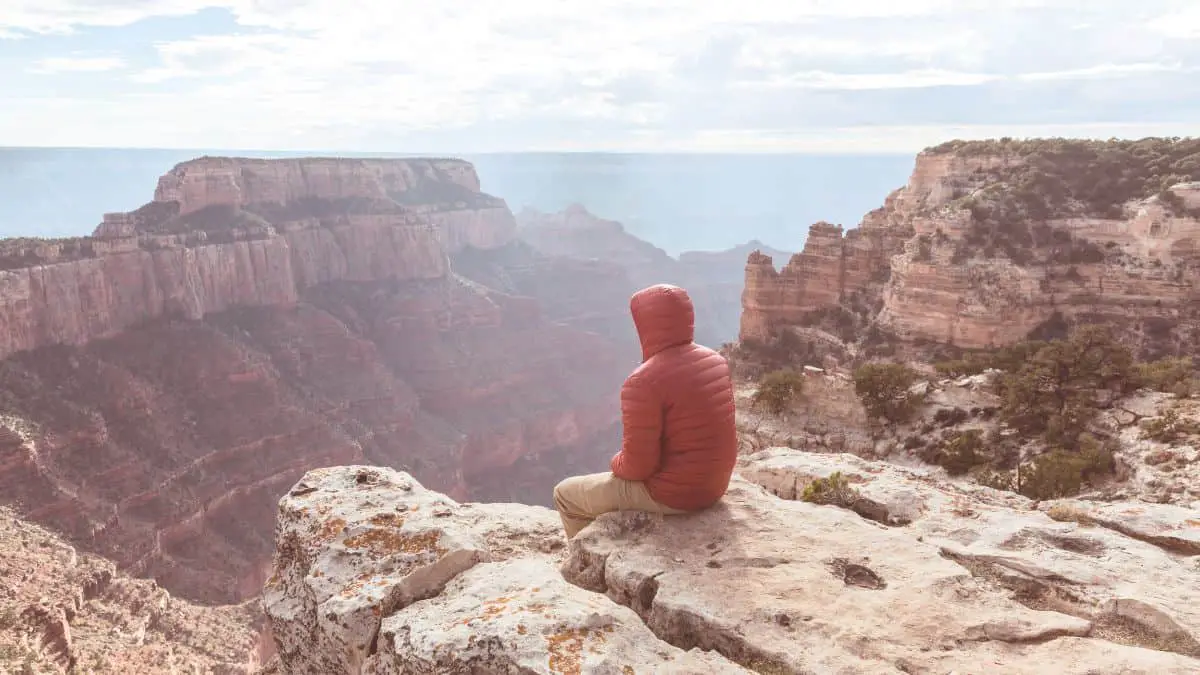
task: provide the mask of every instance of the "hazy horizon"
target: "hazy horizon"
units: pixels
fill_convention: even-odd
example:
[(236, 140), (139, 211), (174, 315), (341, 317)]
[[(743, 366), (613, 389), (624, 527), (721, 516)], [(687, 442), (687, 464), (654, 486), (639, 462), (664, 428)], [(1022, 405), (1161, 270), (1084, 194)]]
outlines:
[[(602, 153), (465, 153), (453, 155), (474, 163), (484, 191), (504, 199), (515, 213), (528, 206), (552, 213), (577, 202), (596, 215), (621, 222), (627, 231), (677, 256), (680, 252), (725, 250), (755, 240), (776, 249), (793, 252), (802, 248), (810, 224), (821, 219), (853, 228), (867, 212), (881, 205), (888, 193), (906, 183), (914, 158), (905, 154), (855, 155), (782, 154)], [(0, 216), (0, 236), (76, 236), (90, 234), (105, 212), (130, 211), (151, 200), (158, 177), (176, 164), (205, 154), (257, 157), (300, 157), (315, 153), (213, 149), (172, 150), (168, 149), (0, 148), (0, 200), (7, 208)], [(412, 157), (422, 153), (342, 153), (346, 157)]]

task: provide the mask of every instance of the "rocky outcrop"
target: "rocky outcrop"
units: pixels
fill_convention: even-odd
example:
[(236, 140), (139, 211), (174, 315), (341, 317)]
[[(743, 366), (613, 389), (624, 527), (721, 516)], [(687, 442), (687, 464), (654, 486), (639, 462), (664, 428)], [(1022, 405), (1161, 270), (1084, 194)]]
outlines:
[(424, 488), (409, 475), (376, 467), (352, 466), (311, 471), (281, 500), (277, 530), (279, 545), (262, 600), (285, 672), (432, 674), (511, 672), (544, 673), (635, 672), (644, 668), (666, 673), (748, 673), (716, 655), (685, 651), (659, 642), (631, 609), (566, 583), (555, 568), (565, 549), (557, 516), (547, 509), (520, 505), (461, 504)]
[(448, 272), (446, 254), (468, 246), (490, 250), (511, 240), (516, 224), (503, 201), (478, 192), (478, 180), (470, 164), (456, 160), (361, 160), (331, 159), (261, 160), (204, 158), (179, 165), (161, 178), (153, 202), (130, 214), (108, 214), (92, 238), (53, 242), (6, 241), (2, 246), (5, 259), (26, 264), (0, 271), (0, 356), (53, 344), (77, 345), (115, 334), (145, 320), (174, 314), (193, 319), (236, 306), (274, 306), (294, 304), (305, 289), (330, 281), (406, 280), (440, 278)]
[(687, 251), (674, 258), (661, 249), (628, 233), (620, 223), (595, 216), (579, 205), (573, 205), (558, 213), (548, 214), (527, 208), (518, 213), (518, 238), (540, 253), (585, 263), (587, 271), (553, 287), (557, 301), (549, 304), (576, 308), (572, 320), (636, 346), (628, 314), (628, 298), (635, 290), (657, 283), (673, 283), (687, 288), (697, 308), (697, 341), (716, 347), (735, 338), (741, 310), (741, 298), (746, 254), (753, 250), (764, 250), (781, 256), (785, 253), (768, 248), (756, 241), (725, 251)]
[(3, 242), (21, 267), (0, 272), (8, 286), (0, 290), (0, 354), (0, 482), (0, 493), (26, 517), (65, 533), (74, 544), (113, 559), (124, 570), (152, 577), (177, 596), (204, 602), (236, 602), (257, 593), (266, 574), (272, 520), (278, 496), (310, 468), (366, 462), (396, 467), (457, 498), (517, 499), (549, 504), (551, 485), (567, 473), (602, 469), (617, 439), (616, 392), (628, 363), (610, 340), (550, 320), (538, 299), (493, 289), (454, 273), (449, 260), (469, 254), (483, 261), (499, 259), (510, 248), (513, 218), (500, 201), (480, 193), (470, 165), (450, 160), (237, 160), (208, 158), (182, 164), (161, 180), (156, 201), (130, 214), (108, 217), (96, 237), (70, 242)]
[(18, 519), (10, 509), (0, 509), (0, 672), (127, 674), (150, 675), (165, 672), (215, 672), (250, 675), (274, 650), (269, 639), (259, 642), (262, 619), (254, 603), (220, 607), (201, 607), (179, 600), (149, 580), (134, 580), (116, 571), (113, 563), (79, 551), (54, 533)]
[(792, 256), (781, 270), (776, 270), (773, 257), (758, 250), (751, 252), (745, 266), (745, 281), (741, 299), (742, 313), (740, 319), (739, 340), (764, 340), (770, 338), (782, 327), (804, 324), (813, 311), (848, 303), (858, 293), (878, 292), (888, 273), (889, 257), (898, 250), (910, 231), (902, 224), (894, 223), (879, 214), (873, 214), (862, 226), (845, 234), (841, 226), (819, 221), (811, 226), (803, 251)]
[[(274, 571), (263, 599), (286, 671), (331, 673), (606, 672), (978, 672), (994, 668), (1007, 673), (1193, 673), (1200, 667), (1200, 571), (1195, 554), (1177, 543), (1194, 541), (1195, 512), (1170, 506), (1041, 502), (986, 488), (941, 482), (927, 472), (841, 456), (772, 448), (745, 458), (725, 499), (707, 511), (675, 518), (611, 513), (583, 531), (564, 552), (554, 513), (534, 507), (458, 503), (426, 490), (405, 474), (369, 467), (342, 467), (309, 473), (281, 500)], [(798, 499), (813, 482), (837, 472), (849, 481), (840, 501), (823, 506)]]
[[(777, 274), (763, 255), (748, 258), (740, 337), (761, 340), (783, 326), (808, 325), (811, 311), (846, 304), (849, 293), (863, 291), (870, 320), (879, 328), (906, 340), (940, 342), (966, 348), (982, 348), (1014, 343), (1053, 321), (1066, 325), (1101, 322), (1120, 327), (1142, 352), (1154, 354), (1189, 351), (1200, 328), (1194, 316), (1200, 223), (1195, 183), (1178, 183), (1158, 192), (1162, 166), (1190, 166), (1189, 160), (1136, 164), (1159, 152), (1165, 158), (1190, 151), (1173, 140), (1132, 151), (1125, 142), (1033, 141), (1024, 142), (953, 143), (919, 153), (910, 180), (843, 238), (839, 229), (820, 222), (813, 226), (804, 250)], [(1105, 191), (1095, 186), (1106, 179), (1098, 167), (1127, 160), (1129, 181)], [(1116, 204), (1096, 195), (1122, 195)]]

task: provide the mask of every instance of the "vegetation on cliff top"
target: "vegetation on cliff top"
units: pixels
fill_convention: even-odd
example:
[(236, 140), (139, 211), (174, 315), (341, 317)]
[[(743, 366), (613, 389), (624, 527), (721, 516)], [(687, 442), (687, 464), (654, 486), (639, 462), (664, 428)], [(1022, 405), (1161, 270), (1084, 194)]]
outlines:
[[(961, 359), (935, 364), (940, 373), (951, 376), (974, 375), (993, 369), (1000, 372), (995, 381), (995, 391), (1000, 397), (999, 420), (1016, 433), (1015, 437), (990, 436), (987, 449), (972, 441), (958, 447), (939, 448), (932, 459), (959, 474), (977, 465), (990, 464), (980, 482), (1019, 492), (1036, 499), (1059, 497), (1077, 493), (1083, 484), (1112, 471), (1115, 440), (1095, 421), (1100, 411), (1141, 386), (1186, 397), (1197, 390), (1196, 372), (1190, 359), (1171, 358), (1142, 363), (1103, 326), (1087, 325), (1074, 330), (1067, 338), (1044, 341), (1031, 340), (988, 352), (980, 352)], [(1168, 421), (1152, 432), (1165, 436), (1187, 432)], [(1027, 452), (1031, 441), (1040, 452)]]
[[(1115, 432), (1097, 421), (1101, 411), (1142, 387), (1186, 397), (1200, 390), (1200, 381), (1191, 359), (1170, 358), (1149, 362), (1138, 362), (1131, 351), (1104, 326), (1085, 324), (1063, 338), (1026, 341), (999, 349), (972, 353), (956, 360), (936, 363), (936, 370), (944, 376), (963, 377), (992, 371), (991, 387), (1000, 400), (998, 407), (963, 409), (939, 409), (930, 421), (917, 413), (925, 401), (918, 374), (903, 363), (874, 362), (861, 365), (854, 372), (855, 392), (871, 418), (887, 422), (879, 429), (894, 429), (915, 419), (917, 433), (908, 437), (903, 446), (928, 462), (941, 465), (952, 475), (973, 474), (978, 482), (1042, 500), (1070, 495), (1114, 470)], [(1180, 422), (1180, 417), (1169, 415), (1145, 428), (1148, 439), (1169, 440), (1200, 432), (1200, 428)]]
[(1012, 157), (1020, 161), (980, 170), (971, 178), (978, 188), (958, 195), (958, 205), (970, 211), (973, 220), (964, 242), (966, 250), (982, 251), (985, 258), (1001, 252), (1019, 264), (1029, 263), (1031, 249), (1052, 248), (1056, 263), (1098, 262), (1104, 258), (1101, 250), (1045, 225), (1049, 219), (1070, 215), (1115, 219), (1124, 218), (1124, 203), (1157, 196), (1166, 207), (1182, 215), (1200, 216), (1200, 212), (1186, 212), (1179, 197), (1168, 189), (1175, 184), (1200, 180), (1200, 139), (1148, 138), (1139, 140), (1003, 139), (980, 141), (951, 141), (926, 150), (927, 154), (972, 157)]
[(802, 374), (789, 368), (774, 371), (763, 377), (758, 386), (753, 398), (753, 403), (757, 406), (761, 407), (774, 414), (779, 414), (786, 410), (793, 402), (803, 394), (804, 379)]

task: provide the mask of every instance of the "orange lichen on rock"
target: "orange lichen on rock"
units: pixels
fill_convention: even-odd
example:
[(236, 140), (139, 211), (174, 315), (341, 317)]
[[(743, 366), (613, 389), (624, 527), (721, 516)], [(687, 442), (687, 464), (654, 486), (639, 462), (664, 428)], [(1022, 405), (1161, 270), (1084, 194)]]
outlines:
[(330, 541), (343, 531), (346, 525), (346, 521), (340, 518), (334, 518), (322, 523), (319, 521), (314, 521), (311, 527), (313, 531), (315, 540), (320, 543), (325, 543)]
[(438, 545), (441, 533), (434, 529), (416, 534), (406, 534), (400, 531), (388, 529), (374, 528), (347, 538), (344, 543), (346, 547), (354, 549), (367, 548), (371, 553), (379, 555), (388, 555), (401, 552), (413, 554), (428, 553), (435, 553), (440, 556), (448, 551)]
[(583, 649), (586, 642), (590, 641), (603, 643), (607, 640), (601, 632), (584, 628), (573, 628), (564, 630), (547, 637), (549, 655), (549, 668), (551, 672), (567, 675), (577, 675), (582, 673)]
[(370, 524), (381, 526), (387, 526), (399, 528), (404, 525), (405, 519), (400, 515), (393, 513), (383, 513), (372, 516), (368, 521)]
[(493, 599), (487, 600), (482, 603), (482, 612), (478, 615), (466, 617), (458, 622), (461, 625), (468, 625), (479, 620), (486, 620), (494, 618), (503, 613), (513, 598), (507, 596), (503, 596)]

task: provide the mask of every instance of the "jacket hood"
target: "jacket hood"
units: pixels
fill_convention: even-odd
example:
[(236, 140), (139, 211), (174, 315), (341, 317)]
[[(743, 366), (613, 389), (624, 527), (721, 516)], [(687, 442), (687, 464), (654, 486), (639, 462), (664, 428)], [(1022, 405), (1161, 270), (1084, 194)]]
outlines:
[(694, 307), (687, 292), (678, 286), (659, 284), (639, 290), (630, 299), (630, 310), (641, 344), (644, 361), (667, 348), (692, 342), (694, 338)]

